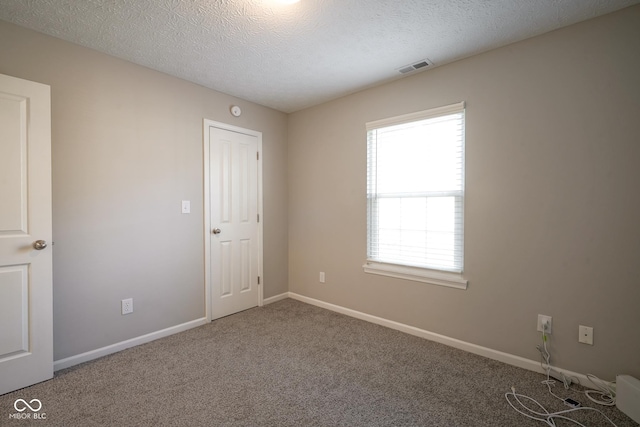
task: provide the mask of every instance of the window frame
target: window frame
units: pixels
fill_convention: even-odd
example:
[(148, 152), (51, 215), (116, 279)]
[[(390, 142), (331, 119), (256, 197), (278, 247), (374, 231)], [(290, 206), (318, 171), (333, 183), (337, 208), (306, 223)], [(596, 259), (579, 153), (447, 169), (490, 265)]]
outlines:
[[(424, 267), (406, 265), (379, 260), (367, 259), (363, 266), (364, 273), (374, 274), (460, 289), (467, 289), (468, 281), (463, 277), (464, 267), (464, 235), (465, 161), (464, 157), (465, 137), (463, 136), (462, 146), (463, 150), (462, 161), (462, 188), (461, 192), (462, 204), (462, 226), (461, 230), (462, 236), (462, 249), (463, 262), (460, 272), (455, 272)], [(453, 104), (394, 117), (387, 118), (366, 123), (367, 138), (370, 131), (387, 127), (419, 121), (462, 112), (464, 122), (465, 106), (464, 101)], [(367, 188), (367, 257), (369, 258), (370, 242), (370, 225), (371, 219), (369, 213), (369, 188)], [(370, 154), (369, 143), (367, 143), (367, 175), (369, 175), (369, 158)]]

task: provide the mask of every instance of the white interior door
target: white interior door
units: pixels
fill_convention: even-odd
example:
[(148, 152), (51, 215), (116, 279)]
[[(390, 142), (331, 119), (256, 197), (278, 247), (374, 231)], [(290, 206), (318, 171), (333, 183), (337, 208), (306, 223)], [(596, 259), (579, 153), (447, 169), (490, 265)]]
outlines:
[(51, 245), (52, 231), (51, 198), (50, 87), (45, 85), (0, 74), (0, 395), (51, 378), (53, 373), (52, 306), (52, 256)]
[(211, 286), (211, 318), (215, 319), (259, 305), (259, 295), (261, 244), (259, 221), (259, 186), (258, 182), (259, 150), (259, 136), (254, 133), (243, 133), (241, 129), (232, 130), (209, 126), (209, 161), (209, 231), (210, 253), (209, 266)]

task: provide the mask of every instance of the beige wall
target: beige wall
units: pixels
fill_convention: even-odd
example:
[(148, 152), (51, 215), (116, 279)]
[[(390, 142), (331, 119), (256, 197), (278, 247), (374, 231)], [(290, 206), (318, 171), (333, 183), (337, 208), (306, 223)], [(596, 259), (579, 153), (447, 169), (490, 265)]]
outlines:
[[(562, 368), (612, 379), (619, 372), (640, 377), (640, 282), (638, 268), (640, 257), (640, 53), (640, 7), (635, 7), (435, 69), (292, 114), (289, 118), (289, 290), (293, 292), (529, 359), (538, 360), (536, 322), (538, 313), (553, 316), (552, 356), (555, 363)], [(466, 291), (366, 274), (361, 267), (366, 257), (366, 145), (365, 122), (449, 104), (466, 100), (466, 136), (465, 275), (471, 283)], [(579, 324), (594, 327), (594, 347), (577, 343)], [(318, 272), (326, 271), (326, 284), (318, 283)]]
[[(0, 21), (0, 73), (48, 84), (52, 92), (52, 109), (54, 276), (54, 358), (58, 360), (203, 317), (205, 313), (204, 304), (202, 126), (205, 118), (263, 132), (264, 232), (264, 274), (265, 298), (287, 291), (287, 229), (286, 114), (231, 97), (145, 68)], [(120, 316), (120, 299), (134, 297), (134, 315)], [(228, 114), (231, 104), (239, 104), (244, 111), (240, 119)], [(181, 200), (190, 200), (192, 213), (187, 216), (180, 213)]]

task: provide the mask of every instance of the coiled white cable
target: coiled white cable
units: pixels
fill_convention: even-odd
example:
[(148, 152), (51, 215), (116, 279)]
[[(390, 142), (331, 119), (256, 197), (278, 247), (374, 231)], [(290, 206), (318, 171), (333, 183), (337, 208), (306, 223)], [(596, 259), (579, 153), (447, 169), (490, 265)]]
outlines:
[[(578, 407), (552, 413), (548, 412), (541, 404), (534, 399), (525, 395), (516, 393), (513, 386), (510, 392), (505, 393), (505, 397), (510, 406), (519, 413), (531, 419), (543, 422), (551, 427), (556, 427), (554, 419), (564, 419), (582, 427), (588, 427), (565, 415), (578, 411), (595, 411), (602, 415), (612, 426), (617, 427), (615, 423), (602, 412), (594, 408), (588, 407)], [(542, 327), (542, 346), (536, 346), (541, 355), (541, 368), (546, 372), (547, 378), (541, 383), (547, 386), (550, 394), (565, 403), (565, 399), (558, 396), (552, 391), (551, 386), (557, 382), (550, 377), (552, 371), (562, 378), (565, 389), (569, 389), (572, 382), (578, 384), (581, 382), (576, 378), (564, 376), (564, 373), (554, 370), (551, 365), (550, 354), (547, 348), (547, 343), (546, 326)], [(603, 405), (611, 406), (615, 404), (615, 391), (603, 381), (591, 374), (587, 374), (587, 378), (597, 387), (597, 390), (587, 390), (583, 392), (589, 399), (596, 403)], [(521, 398), (534, 403), (542, 412), (531, 409), (522, 402)], [(520, 408), (516, 407), (510, 399), (510, 395), (519, 404)], [(600, 399), (593, 398), (590, 394), (598, 394)]]
[[(534, 399), (525, 395), (516, 393), (515, 389), (513, 386), (510, 392), (505, 393), (505, 397), (510, 406), (519, 413), (531, 419), (542, 422), (551, 427), (556, 427), (554, 419), (563, 419), (572, 422), (577, 425), (583, 427), (589, 427), (565, 415), (568, 414), (579, 411), (594, 411), (602, 415), (612, 426), (617, 427), (613, 421), (602, 412), (594, 408), (586, 407), (579, 407), (551, 413), (538, 402)], [(533, 403), (543, 411), (541, 412), (531, 409), (524, 404), (520, 399), (525, 399)], [(520, 406), (520, 408), (516, 407), (514, 403), (510, 399), (511, 396)]]
[[(615, 382), (610, 382), (608, 383), (604, 381), (592, 374), (587, 374), (586, 376), (597, 389), (598, 390), (585, 390), (584, 393), (589, 399), (595, 403), (602, 405), (609, 406), (615, 405), (616, 401), (616, 394), (615, 389), (611, 388), (611, 384), (615, 384)], [(592, 395), (598, 395), (599, 399), (592, 397)]]

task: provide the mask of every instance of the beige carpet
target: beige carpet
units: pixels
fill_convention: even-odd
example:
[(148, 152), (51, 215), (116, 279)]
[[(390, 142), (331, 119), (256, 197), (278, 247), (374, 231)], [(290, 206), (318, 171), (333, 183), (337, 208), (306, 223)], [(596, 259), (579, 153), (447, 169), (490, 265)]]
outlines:
[[(551, 396), (541, 384), (544, 376), (432, 342), (292, 300), (285, 300), (260, 308), (256, 308), (218, 320), (213, 323), (58, 372), (54, 379), (0, 397), (0, 426), (350, 426), (539, 426), (544, 424), (519, 415), (507, 403), (503, 394), (513, 385), (520, 392), (535, 398), (551, 412), (568, 408)], [(35, 420), (10, 418), (16, 399), (40, 399), (45, 420)], [(614, 407), (598, 407), (620, 427), (638, 426)], [(575, 414), (583, 424), (593, 426), (610, 425), (598, 414)], [(584, 395), (555, 386), (557, 394), (587, 403)], [(558, 420), (558, 426), (575, 424)]]

